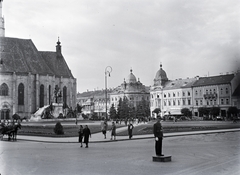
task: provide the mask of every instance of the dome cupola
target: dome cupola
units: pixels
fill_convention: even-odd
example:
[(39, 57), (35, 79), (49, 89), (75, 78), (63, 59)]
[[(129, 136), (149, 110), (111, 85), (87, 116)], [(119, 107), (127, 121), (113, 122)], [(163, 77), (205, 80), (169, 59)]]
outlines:
[(159, 85), (163, 86), (168, 80), (166, 72), (162, 69), (162, 63), (160, 64), (160, 68), (157, 72), (154, 80), (154, 86), (161, 86)]
[(132, 72), (132, 69), (130, 69), (130, 73), (127, 79), (127, 83), (136, 83), (137, 81), (136, 77), (135, 76)]

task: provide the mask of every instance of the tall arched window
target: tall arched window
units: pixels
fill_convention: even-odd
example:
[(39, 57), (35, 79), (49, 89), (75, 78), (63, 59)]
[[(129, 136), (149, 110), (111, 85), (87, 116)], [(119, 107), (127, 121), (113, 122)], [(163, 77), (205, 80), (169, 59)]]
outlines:
[(51, 97), (52, 99), (51, 94), (51, 85), (49, 85), (49, 104), (51, 104)]
[(6, 83), (3, 83), (0, 87), (0, 96), (8, 96), (8, 87)]
[(24, 87), (23, 83), (20, 83), (18, 87), (18, 105), (24, 105)]
[(44, 85), (41, 85), (40, 88), (40, 107), (43, 107), (44, 105)]
[(65, 85), (63, 88), (63, 103), (66, 104), (67, 104), (67, 87)]

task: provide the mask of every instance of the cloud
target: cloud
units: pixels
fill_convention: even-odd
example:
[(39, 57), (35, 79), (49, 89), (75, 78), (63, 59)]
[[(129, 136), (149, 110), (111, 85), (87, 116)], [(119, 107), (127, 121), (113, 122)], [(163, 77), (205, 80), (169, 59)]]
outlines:
[(240, 39), (239, 35), (240, 21), (240, 2), (237, 0), (204, 0), (200, 1), (186, 0), (179, 1), (177, 0), (154, 0), (148, 1), (130, 0), (118, 0), (114, 1), (108, 0), (83, 0), (79, 1), (75, 0), (67, 1), (60, 0), (56, 1), (38, 0), (33, 1), (29, 0), (22, 1), (18, 0), (9, 0), (4, 2), (4, 14), (6, 22), (6, 35), (12, 37), (27, 38), (31, 38), (39, 50), (54, 50), (58, 35), (62, 43), (62, 48), (64, 56), (72, 72), (77, 79), (78, 83), (78, 91), (83, 91), (87, 89), (104, 88), (104, 71), (106, 66), (112, 66), (113, 70), (112, 75), (109, 79), (109, 87), (115, 87), (121, 84), (128, 75), (131, 67), (133, 68), (133, 73), (146, 85), (152, 85), (155, 75), (159, 68), (160, 62), (163, 62), (163, 67), (170, 79), (193, 77), (197, 75), (203, 76), (209, 73), (212, 75), (217, 75), (222, 72), (229, 72), (239, 70), (240, 50)]

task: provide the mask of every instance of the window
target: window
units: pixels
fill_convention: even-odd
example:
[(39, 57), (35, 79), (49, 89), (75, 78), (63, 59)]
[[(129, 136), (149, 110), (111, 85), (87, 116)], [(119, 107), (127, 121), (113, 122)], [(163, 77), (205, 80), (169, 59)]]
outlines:
[(188, 92), (188, 96), (190, 96), (191, 95), (189, 91)]
[(184, 95), (182, 96), (185, 96), (185, 92), (181, 93)]
[(214, 101), (214, 105), (218, 104), (217, 103), (216, 98)]
[(203, 101), (201, 99), (200, 101), (200, 105), (203, 105)]
[(168, 104), (170, 107), (171, 105), (171, 101), (169, 99)]
[(210, 89), (210, 94), (212, 94), (212, 89)]
[(175, 97), (175, 93), (173, 93), (173, 97)]
[(166, 106), (166, 101), (164, 101), (164, 106)]
[(185, 105), (185, 100), (183, 100), (183, 105)]
[(168, 93), (168, 97), (171, 97), (171, 95), (172, 94)]
[(0, 87), (0, 96), (8, 96), (8, 87), (6, 83), (3, 83)]
[(206, 94), (208, 94), (208, 90), (206, 90)]
[(180, 100), (178, 100), (178, 105), (180, 105)]
[(220, 94), (223, 94), (223, 89), (221, 87), (220, 91)]
[(44, 105), (44, 85), (41, 85), (40, 88), (40, 107), (43, 107)]
[(65, 85), (63, 88), (63, 103), (66, 104), (67, 104), (67, 87)]
[(173, 100), (173, 106), (177, 105), (176, 104), (175, 100)]
[(226, 99), (226, 104), (229, 105), (229, 99)]
[(198, 100), (195, 101), (196, 106), (198, 106)]
[(202, 91), (200, 89), (199, 91), (199, 95), (201, 96), (202, 95)]
[(198, 91), (196, 89), (195, 93), (196, 97), (198, 95)]
[(207, 101), (207, 105), (209, 105), (209, 101), (207, 99), (206, 103)]
[(191, 100), (189, 98), (188, 102), (188, 105), (191, 105)]
[(165, 99), (166, 95), (164, 92), (164, 97)]
[(21, 82), (18, 87), (18, 105), (24, 105), (24, 86)]
[(49, 104), (51, 104), (51, 85), (49, 85)]
[(221, 105), (225, 104), (224, 103), (224, 99), (221, 99)]
[(230, 93), (229, 92), (227, 87), (226, 90), (226, 94)]

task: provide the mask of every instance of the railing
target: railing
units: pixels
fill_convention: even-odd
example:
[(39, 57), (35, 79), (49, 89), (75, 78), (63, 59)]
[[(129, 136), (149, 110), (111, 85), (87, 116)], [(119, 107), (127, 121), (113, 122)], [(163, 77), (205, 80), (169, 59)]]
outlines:
[(204, 96), (204, 99), (217, 99), (217, 94), (215, 93), (211, 94), (210, 92), (210, 94), (206, 94), (202, 95)]

